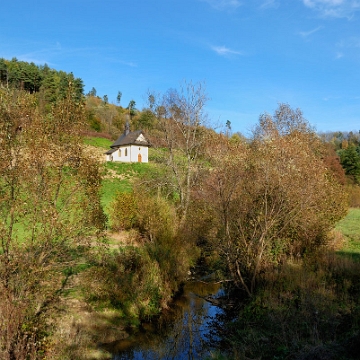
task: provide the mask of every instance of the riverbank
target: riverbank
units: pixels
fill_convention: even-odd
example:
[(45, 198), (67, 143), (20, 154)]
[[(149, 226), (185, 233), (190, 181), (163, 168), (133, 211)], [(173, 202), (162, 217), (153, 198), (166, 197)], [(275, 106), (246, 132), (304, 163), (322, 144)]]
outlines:
[(47, 347), (47, 353), (50, 358), (59, 359), (108, 359), (112, 357), (102, 344), (108, 344), (120, 340), (130, 339), (132, 334), (140, 329), (148, 321), (158, 317), (161, 312), (167, 311), (174, 295), (177, 291), (182, 280), (186, 278), (187, 272), (181, 273), (178, 265), (184, 263), (185, 259), (181, 258), (183, 253), (174, 251), (174, 257), (162, 257), (161, 253), (154, 253), (153, 244), (145, 243), (136, 231), (121, 231), (123, 232), (107, 233), (106, 241), (101, 244), (92, 244), (93, 254), (86, 265), (77, 272), (72, 274), (71, 279), (64, 290), (64, 295), (58, 307), (60, 316), (56, 324), (56, 330)]
[[(237, 307), (238, 315), (232, 318), (231, 323), (222, 323), (226, 318), (219, 316), (216, 337), (219, 341), (219, 348), (226, 347), (239, 356), (271, 358), (276, 355), (280, 360), (290, 355), (289, 359), (305, 359), (304, 354), (318, 352), (332, 352), (334, 360), (338, 354), (332, 347), (342, 348), (359, 334), (356, 323), (360, 317), (356, 310), (360, 299), (358, 276), (360, 269), (355, 256), (349, 256), (349, 244), (355, 249), (359, 244), (355, 235), (360, 209), (352, 209), (347, 217), (339, 223), (337, 230), (345, 234), (345, 238), (337, 239), (342, 249), (323, 251), (322, 255), (310, 256), (303, 260), (290, 262), (274, 273), (270, 273), (262, 278), (262, 285), (254, 298), (243, 302), (243, 306)], [(98, 299), (88, 300), (76, 291), (87, 291), (83, 284), (91, 282), (90, 288), (96, 286), (98, 279), (84, 272), (74, 275), (67, 295), (62, 301), (63, 315), (58, 326), (51, 358), (72, 359), (103, 360), (112, 358), (113, 354), (124, 351), (137, 352), (135, 345), (149, 336), (151, 343), (161, 343), (154, 325), (161, 311), (167, 323), (179, 322), (178, 318), (185, 308), (187, 312), (193, 305), (181, 295), (174, 300), (173, 305), (183, 310), (173, 313), (173, 306), (168, 307), (168, 302), (162, 303), (152, 315), (139, 312), (132, 303), (132, 311), (124, 311), (124, 307), (115, 307)], [(106, 247), (110, 253), (116, 253), (122, 248), (136, 256), (143, 245), (133, 232), (117, 232), (109, 235)], [(203, 301), (209, 293), (214, 294), (214, 290), (208, 291), (208, 286), (220, 286), (203, 283), (196, 283), (198, 298), (192, 300), (199, 310), (196, 300)], [(134, 282), (126, 287), (119, 287), (122, 298), (127, 291), (139, 294), (137, 287), (142, 285)], [(150, 305), (149, 299), (141, 304), (145, 307)], [(113, 282), (117, 275), (109, 274)], [(144, 269), (148, 272), (149, 268), (143, 262)], [(287, 329), (285, 338), (281, 329)], [(150, 287), (143, 293), (148, 296)], [(264, 354), (264, 344), (269, 351)], [(132, 261), (132, 271), (136, 269)], [(129, 261), (121, 261), (124, 265)]]
[(336, 360), (357, 360), (360, 352), (360, 283), (359, 279), (360, 267), (359, 257), (360, 239), (360, 209), (350, 209), (349, 214), (338, 224), (334, 235), (337, 240), (332, 243), (332, 248), (322, 247), (315, 253), (309, 254), (302, 259), (295, 259), (288, 261), (280, 267), (263, 274), (260, 279), (261, 282), (257, 293), (238, 308), (235, 318), (218, 317), (217, 335), (220, 340), (218, 346), (229, 349), (231, 355), (224, 359), (274, 359), (301, 360), (317, 359)]

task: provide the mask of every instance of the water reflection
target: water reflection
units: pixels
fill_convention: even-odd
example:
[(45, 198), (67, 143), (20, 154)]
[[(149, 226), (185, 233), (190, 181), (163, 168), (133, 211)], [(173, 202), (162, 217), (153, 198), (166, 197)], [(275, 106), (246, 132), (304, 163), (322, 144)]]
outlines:
[(113, 343), (111, 347), (111, 351), (113, 355), (113, 360), (126, 360), (131, 359), (138, 360), (197, 359), (203, 359), (210, 355), (211, 351), (206, 340), (210, 330), (209, 325), (212, 319), (222, 311), (201, 298), (202, 296), (213, 295), (219, 293), (220, 289), (218, 284), (207, 284), (199, 282), (193, 282), (185, 285), (184, 294), (177, 298), (169, 311), (166, 311), (155, 324), (144, 324), (142, 330), (124, 340)]

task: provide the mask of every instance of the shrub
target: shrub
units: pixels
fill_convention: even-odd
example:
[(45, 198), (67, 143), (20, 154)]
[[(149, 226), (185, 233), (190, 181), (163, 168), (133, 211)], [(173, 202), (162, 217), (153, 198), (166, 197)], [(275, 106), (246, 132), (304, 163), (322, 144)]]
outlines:
[(355, 184), (353, 185), (349, 184), (347, 187), (347, 192), (349, 196), (349, 206), (352, 207), (360, 207), (360, 186)]
[(138, 209), (137, 200), (135, 197), (133, 192), (129, 193), (118, 193), (115, 199), (111, 204), (110, 209), (110, 215), (111, 227), (115, 230), (128, 230), (134, 227), (137, 222), (138, 213)]

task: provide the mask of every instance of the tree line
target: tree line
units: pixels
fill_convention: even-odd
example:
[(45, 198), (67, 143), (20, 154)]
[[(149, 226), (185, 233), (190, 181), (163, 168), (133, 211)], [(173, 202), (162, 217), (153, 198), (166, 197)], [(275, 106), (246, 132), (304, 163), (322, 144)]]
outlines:
[(38, 66), (31, 62), (20, 61), (15, 58), (8, 60), (0, 57), (0, 83), (4, 88), (4, 86), (20, 90), (24, 90), (30, 93), (39, 93), (41, 99), (47, 103), (54, 103), (58, 100), (63, 100), (67, 95), (69, 84), (71, 84), (72, 96), (78, 101), (80, 101), (83, 95), (84, 85), (81, 78), (76, 78), (71, 72), (59, 71), (52, 69), (46, 64)]

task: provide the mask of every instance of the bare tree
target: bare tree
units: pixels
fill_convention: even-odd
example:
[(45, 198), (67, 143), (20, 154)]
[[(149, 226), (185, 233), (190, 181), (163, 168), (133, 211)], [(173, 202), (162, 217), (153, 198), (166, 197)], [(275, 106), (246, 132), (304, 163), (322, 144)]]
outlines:
[[(152, 94), (148, 97), (152, 101), (151, 106), (154, 110), (164, 136), (165, 144), (168, 150), (167, 165), (171, 168), (172, 174), (172, 183), (179, 197), (179, 207), (180, 223), (184, 224), (185, 222), (191, 198), (191, 191), (196, 182), (198, 172), (200, 164), (200, 155), (203, 150), (206, 132), (205, 127), (207, 119), (205, 112), (205, 106), (208, 99), (203, 84), (200, 83), (196, 84), (190, 82), (185, 84), (178, 90), (171, 89), (160, 98)], [(157, 101), (156, 105), (153, 104)]]

